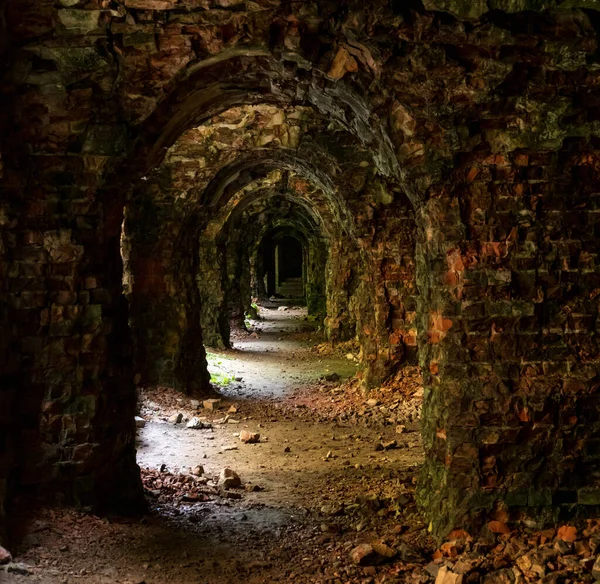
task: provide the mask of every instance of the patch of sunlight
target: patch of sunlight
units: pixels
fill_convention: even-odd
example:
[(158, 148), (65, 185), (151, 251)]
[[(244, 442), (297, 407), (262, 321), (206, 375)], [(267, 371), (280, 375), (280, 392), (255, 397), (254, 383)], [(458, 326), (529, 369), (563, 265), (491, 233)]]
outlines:
[(235, 375), (230, 371), (227, 368), (223, 363), (225, 361), (233, 361), (232, 357), (217, 354), (207, 351), (206, 356), (211, 382), (222, 387), (227, 385), (234, 381)]

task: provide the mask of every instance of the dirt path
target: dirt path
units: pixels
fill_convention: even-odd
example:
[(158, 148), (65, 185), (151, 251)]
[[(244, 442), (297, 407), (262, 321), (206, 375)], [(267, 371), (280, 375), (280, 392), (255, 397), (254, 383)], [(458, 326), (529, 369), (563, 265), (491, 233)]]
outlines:
[[(222, 384), (222, 401), (213, 412), (177, 393), (163, 389), (144, 392), (141, 414), (147, 422), (138, 434), (138, 459), (150, 497), (152, 513), (140, 522), (94, 517), (67, 510), (45, 509), (26, 524), (25, 536), (15, 550), (29, 575), (0, 574), (7, 582), (159, 584), (165, 582), (189, 583), (252, 582), (364, 582), (373, 576), (348, 560), (348, 551), (358, 543), (379, 537), (405, 538), (417, 546), (431, 545), (413, 503), (414, 477), (422, 456), (416, 425), (399, 435), (393, 423), (377, 424), (365, 413), (364, 424), (311, 410), (312, 400), (334, 405), (339, 398), (341, 384), (356, 373), (356, 361), (333, 353), (323, 356), (313, 349), (319, 339), (302, 309), (263, 310), (266, 319), (257, 324), (257, 334), (236, 336), (233, 350), (209, 353), (209, 369)], [(232, 468), (241, 478), (243, 488), (222, 490), (217, 483), (222, 468)], [(242, 444), (239, 435), (242, 430), (261, 434), (258, 444)], [(186, 428), (186, 421), (196, 416), (209, 428)], [(189, 472), (201, 464), (203, 475), (194, 479)], [(342, 379), (327, 382), (319, 379), (334, 372)], [(172, 421), (179, 413), (183, 419), (179, 424)]]
[[(252, 321), (256, 332), (252, 335), (236, 333), (233, 337), (233, 350), (223, 351), (208, 349), (209, 370), (216, 375), (217, 380), (233, 378), (234, 381), (220, 388), (223, 394), (233, 399), (270, 398), (280, 399), (290, 396), (298, 386), (313, 382), (325, 375), (336, 373), (343, 379), (353, 377), (357, 370), (357, 362), (335, 355), (317, 356), (310, 350), (321, 337), (314, 331), (314, 324), (308, 321), (306, 309), (282, 306), (284, 310), (261, 308), (262, 321)], [(235, 378), (241, 378), (242, 382), (236, 382)]]

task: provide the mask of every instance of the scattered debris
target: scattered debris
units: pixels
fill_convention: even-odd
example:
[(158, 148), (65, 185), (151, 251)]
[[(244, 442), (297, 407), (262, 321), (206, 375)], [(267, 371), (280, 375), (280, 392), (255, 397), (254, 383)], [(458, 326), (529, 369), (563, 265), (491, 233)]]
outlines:
[(186, 427), (192, 429), (208, 429), (213, 428), (211, 424), (198, 418), (195, 417), (193, 418), (187, 422)]
[(237, 488), (241, 486), (241, 480), (239, 476), (236, 472), (229, 468), (223, 468), (221, 471), (218, 482), (218, 485), (226, 489), (233, 488)]
[(178, 413), (171, 415), (168, 419), (169, 422), (173, 424), (179, 424), (182, 422), (183, 418), (183, 414), (181, 413)]
[(258, 443), (260, 440), (260, 434), (256, 432), (251, 432), (243, 429), (240, 433), (240, 438), (241, 442), (249, 444)]
[(220, 407), (222, 401), (221, 399), (211, 398), (213, 399), (208, 399), (203, 401), (203, 408), (211, 411), (216, 410)]

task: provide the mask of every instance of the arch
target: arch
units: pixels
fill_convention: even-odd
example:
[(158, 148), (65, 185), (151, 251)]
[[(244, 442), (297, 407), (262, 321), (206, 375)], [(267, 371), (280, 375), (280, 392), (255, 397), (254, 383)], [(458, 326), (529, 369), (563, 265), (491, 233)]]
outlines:
[[(156, 165), (165, 152), (186, 129), (236, 105), (264, 103), (310, 105), (339, 122), (351, 133), (377, 152), (374, 161), (381, 175), (395, 179), (402, 179), (402, 174), (388, 134), (365, 98), (346, 82), (328, 80), (325, 74), (303, 59), (302, 55), (287, 53), (288, 62), (304, 61), (306, 69), (306, 78), (299, 82), (294, 77), (294, 71), (288, 69), (271, 53), (261, 48), (227, 51), (214, 58), (193, 62), (168, 85), (165, 96), (154, 111), (140, 126), (132, 155), (134, 160), (147, 160), (150, 166)], [(416, 195), (411, 187), (406, 191)]]

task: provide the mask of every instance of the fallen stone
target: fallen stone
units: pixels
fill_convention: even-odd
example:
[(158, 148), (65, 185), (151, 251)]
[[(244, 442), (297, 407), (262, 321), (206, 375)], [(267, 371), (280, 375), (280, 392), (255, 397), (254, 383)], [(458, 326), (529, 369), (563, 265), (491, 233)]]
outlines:
[(329, 374), (325, 375), (325, 381), (330, 382), (336, 382), (340, 380), (341, 378), (336, 372)]
[(440, 570), (441, 566), (435, 562), (431, 562), (426, 566), (425, 567), (425, 571), (431, 575), (432, 577), (436, 578)]
[(5, 547), (0, 546), (0, 565), (2, 565), (8, 563), (12, 561), (12, 556), (10, 552), (4, 548)]
[(397, 448), (398, 445), (396, 440), (391, 440), (393, 441), (386, 442), (382, 442), (382, 445), (384, 450), (388, 450)]
[(458, 549), (455, 541), (444, 542), (440, 547), (440, 550), (444, 555), (453, 559), (457, 557), (458, 553)]
[(226, 489), (231, 488), (237, 488), (241, 486), (241, 480), (238, 474), (231, 469), (226, 467), (227, 468), (223, 468), (219, 476), (218, 485)]
[(222, 400), (220, 399), (212, 398), (214, 399), (208, 399), (203, 401), (203, 405), (204, 409), (207, 409), (213, 411), (218, 409), (220, 405)]
[(227, 423), (230, 424), (239, 424), (240, 422), (240, 420), (235, 419), (231, 418), (227, 418)]
[(595, 561), (595, 563), (593, 564), (591, 572), (592, 572), (592, 576), (597, 580), (600, 580), (600, 555)]
[(202, 465), (197, 465), (191, 470), (191, 474), (195, 476), (202, 476), (204, 473), (204, 469)]
[(351, 550), (350, 554), (350, 558), (352, 562), (356, 565), (368, 565), (374, 560), (376, 556), (375, 552), (370, 544), (364, 543), (360, 544)]
[(200, 405), (200, 401), (198, 400), (193, 399), (191, 400), (190, 401), (190, 407), (195, 410), (199, 409)]
[(237, 407), (232, 405), (228, 410), (227, 413), (230, 414), (236, 414), (238, 411)]
[(26, 565), (19, 563), (10, 563), (6, 565), (6, 572), (16, 574), (18, 575), (27, 576), (32, 574), (31, 570)]
[(401, 559), (405, 562), (414, 563), (421, 562), (423, 561), (423, 557), (417, 549), (406, 543), (402, 542), (398, 547), (398, 551)]
[(179, 424), (182, 422), (183, 418), (183, 414), (181, 413), (178, 413), (174, 414), (168, 418), (168, 421), (173, 424)]
[(280, 306), (279, 308), (278, 306), (278, 311), (284, 312), (282, 311), (287, 311), (290, 309), (286, 306)]
[(395, 550), (389, 546), (381, 542), (373, 542), (371, 545), (375, 553), (383, 558), (393, 558), (396, 554)]
[(488, 522), (488, 528), (492, 533), (497, 534), (506, 534), (510, 533), (510, 529), (506, 523), (499, 521), (495, 520)]
[(563, 525), (558, 529), (557, 538), (563, 541), (571, 543), (577, 539), (577, 528), (573, 526)]
[(210, 423), (204, 422), (198, 418), (195, 417), (193, 418), (187, 422), (186, 426), (187, 428), (196, 429), (207, 429), (212, 427)]
[(371, 407), (375, 407), (375, 406), (379, 405), (379, 401), (377, 399), (373, 398), (366, 400), (366, 404)]
[(322, 506), (320, 510), (324, 515), (334, 516), (343, 515), (343, 506), (335, 503), (327, 504)]
[(146, 424), (146, 421), (142, 418), (139, 416), (135, 416), (135, 424), (137, 428), (144, 428)]
[(251, 444), (260, 442), (260, 434), (255, 432), (251, 432), (243, 429), (240, 433), (240, 441), (244, 443)]
[(454, 573), (450, 569), (445, 566), (440, 568), (435, 581), (435, 584), (461, 584), (465, 581), (463, 575)]

